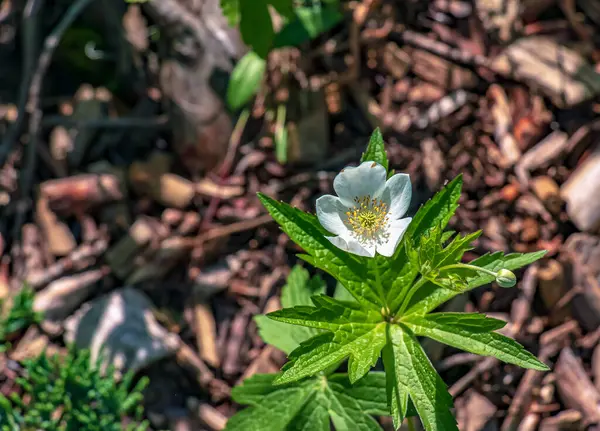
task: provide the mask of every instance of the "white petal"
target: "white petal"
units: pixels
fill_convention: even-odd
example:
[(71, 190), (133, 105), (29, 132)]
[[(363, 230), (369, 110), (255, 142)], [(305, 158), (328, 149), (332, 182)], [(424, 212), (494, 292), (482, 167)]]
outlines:
[(396, 249), (412, 218), (404, 218), (402, 219), (393, 221), (388, 229), (389, 235), (388, 241), (386, 243), (377, 245), (377, 252), (382, 255), (389, 257), (393, 256)]
[(369, 246), (364, 246), (354, 239), (355, 238), (338, 236), (336, 237), (326, 237), (329, 241), (339, 248), (343, 250), (360, 256), (373, 257), (375, 256), (375, 246), (367, 245)]
[(316, 214), (321, 225), (328, 231), (337, 235), (349, 235), (350, 233), (343, 221), (342, 217), (347, 209), (342, 203), (338, 197), (330, 195), (324, 195), (317, 199), (316, 204)]
[(409, 175), (407, 174), (395, 174), (386, 183), (384, 188), (382, 189), (380, 197), (384, 202), (388, 202), (390, 206), (389, 209), (391, 219), (398, 219), (404, 215), (408, 209), (411, 201), (412, 193), (412, 188)]
[(387, 173), (385, 168), (381, 165), (371, 161), (361, 163), (358, 167), (348, 167), (344, 169), (335, 177), (333, 185), (335, 192), (346, 206), (351, 207), (355, 205), (354, 198), (370, 195), (372, 197), (376, 195), (385, 185)]

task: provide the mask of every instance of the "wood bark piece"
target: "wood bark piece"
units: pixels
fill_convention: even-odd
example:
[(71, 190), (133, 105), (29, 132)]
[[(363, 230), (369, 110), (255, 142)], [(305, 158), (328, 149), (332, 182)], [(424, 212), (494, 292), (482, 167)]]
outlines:
[(559, 214), (563, 205), (563, 200), (560, 195), (560, 189), (555, 180), (548, 176), (540, 176), (532, 179), (530, 184), (533, 191), (538, 198), (542, 202), (549, 212), (555, 215)]
[(163, 43), (167, 43), (173, 54), (170, 60), (163, 62), (160, 73), (160, 85), (167, 100), (173, 128), (174, 137), (173, 142), (182, 162), (192, 173), (196, 174), (203, 170), (215, 168), (225, 156), (232, 129), (232, 122), (221, 98), (211, 85), (211, 78), (217, 70), (228, 72), (232, 70), (231, 58), (240, 58), (245, 51), (237, 30), (230, 28), (221, 12), (218, 0), (206, 0), (201, 3), (201, 7), (190, 7), (191, 3), (180, 0), (149, 0), (142, 5), (145, 10), (160, 25)]
[(492, 69), (503, 76), (515, 79), (542, 90), (553, 102), (558, 108), (567, 108), (590, 100), (600, 94), (600, 77), (579, 53), (559, 44), (550, 38), (542, 36), (531, 36), (516, 40), (492, 61), (491, 65)]
[(242, 310), (234, 318), (230, 328), (229, 339), (226, 346), (226, 350), (222, 368), (225, 375), (234, 375), (239, 372), (243, 359), (241, 356), (243, 342), (246, 340), (246, 334), (248, 329), (249, 317), (247, 312)]
[(189, 410), (193, 411), (204, 425), (208, 426), (212, 430), (219, 431), (225, 428), (227, 421), (227, 417), (209, 404), (200, 402), (200, 401), (194, 398), (189, 398), (186, 403)]
[(189, 245), (180, 237), (168, 237), (161, 241), (156, 250), (150, 249), (145, 262), (141, 263), (136, 267), (131, 275), (126, 279), (126, 283), (131, 285), (149, 280), (160, 280), (180, 262), (189, 251)]
[[(75, 101), (73, 111), (72, 118), (79, 121), (94, 120), (107, 116), (108, 112), (108, 104), (113, 96), (105, 89), (95, 89), (88, 84), (83, 84), (78, 90), (75, 95)], [(72, 149), (67, 154), (68, 165), (74, 168), (79, 167), (90, 145), (96, 137), (98, 130), (93, 128), (87, 128), (83, 127), (78, 129), (74, 135)]]
[(399, 47), (397, 43), (393, 42), (388, 42), (385, 46), (383, 56), (383, 61), (385, 68), (394, 78), (399, 79), (404, 78), (410, 69), (412, 64), (412, 60), (409, 54), (404, 50)]
[(290, 97), (287, 103), (287, 116), (286, 114), (288, 139), (287, 156), (289, 162), (299, 164), (317, 163), (322, 161), (327, 151), (329, 144), (329, 116), (325, 99), (325, 93), (323, 89), (316, 90), (302, 89), (294, 85), (290, 89)]
[(108, 274), (111, 271), (106, 267), (70, 276), (64, 277), (51, 283), (45, 288), (35, 295), (33, 307), (34, 311), (43, 313), (44, 319), (41, 324), (42, 328), (47, 332), (54, 335), (60, 332), (60, 324), (86, 300), (90, 297), (96, 287), (96, 283)]
[(228, 259), (216, 263), (203, 269), (193, 281), (194, 285), (193, 294), (202, 301), (206, 301), (212, 296), (223, 290), (228, 288), (234, 272), (235, 270), (235, 263), (231, 263), (232, 259)]
[(559, 394), (567, 407), (580, 411), (584, 417), (584, 422), (588, 425), (600, 423), (600, 394), (587, 375), (580, 358), (575, 355), (571, 348), (567, 347), (562, 350), (555, 367), (556, 381)]
[(40, 192), (48, 201), (48, 205), (51, 210), (62, 215), (75, 215), (87, 213), (91, 209), (107, 203), (117, 201), (123, 199), (124, 195), (120, 187), (119, 179), (115, 175), (105, 174), (82, 174), (61, 179), (51, 180), (45, 182), (40, 185)]
[(475, 9), (480, 20), (487, 33), (491, 36), (505, 43), (511, 40), (515, 32), (519, 17), (520, 9), (520, 0), (475, 0)]
[(279, 367), (272, 361), (271, 357), (275, 351), (275, 347), (267, 345), (262, 350), (258, 356), (254, 359), (246, 369), (242, 376), (238, 380), (236, 384), (240, 384), (246, 379), (251, 377), (256, 374), (267, 374), (276, 373), (279, 371)]
[[(536, 389), (541, 383), (545, 372), (530, 369), (526, 371), (520, 382), (516, 392), (513, 398), (506, 417), (501, 427), (501, 431), (510, 431), (516, 429), (522, 418), (529, 410), (531, 405), (533, 394)], [(579, 330), (578, 323), (572, 320), (557, 327), (547, 331), (540, 337), (541, 348), (538, 357), (543, 362), (547, 362), (550, 357), (556, 354), (570, 341), (570, 337)]]
[(571, 235), (564, 244), (561, 260), (565, 265), (568, 283), (578, 290), (572, 301), (572, 309), (573, 315), (580, 323), (582, 327), (589, 331), (595, 331), (600, 325), (600, 237), (580, 233)]
[(62, 126), (56, 126), (51, 132), (49, 138), (49, 147), (50, 153), (55, 165), (60, 169), (62, 176), (67, 176), (67, 153), (73, 149), (73, 140), (68, 130)]
[(120, 235), (124, 231), (131, 225), (131, 217), (127, 202), (129, 201), (129, 191), (127, 185), (127, 178), (125, 168), (121, 166), (115, 166), (105, 161), (99, 161), (88, 166), (87, 170), (91, 173), (96, 174), (107, 174), (112, 175), (118, 180), (119, 188), (123, 194), (123, 199), (111, 202), (101, 206), (98, 210), (98, 217), (100, 221), (106, 223), (112, 232), (116, 232)]
[(427, 51), (419, 49), (412, 50), (412, 71), (419, 77), (447, 91), (452, 91), (460, 89), (471, 89), (477, 86), (479, 81), (477, 76), (471, 71), (455, 64)]
[(37, 357), (45, 351), (49, 344), (49, 338), (44, 334), (40, 333), (39, 329), (33, 326), (31, 326), (15, 347), (10, 353), (10, 358), (15, 361), (20, 362)]
[(200, 387), (210, 392), (211, 398), (214, 402), (219, 402), (230, 395), (231, 388), (223, 381), (216, 379), (214, 375), (210, 369), (191, 348), (180, 340), (178, 349), (176, 353), (176, 359), (179, 365), (193, 373)]
[(48, 199), (43, 195), (38, 197), (35, 216), (38, 224), (43, 232), (48, 249), (53, 256), (60, 257), (67, 255), (75, 249), (77, 245), (74, 237), (71, 231), (67, 225), (58, 219), (55, 213), (51, 211), (48, 205)]
[(441, 176), (446, 166), (445, 159), (437, 141), (433, 138), (427, 138), (421, 141), (421, 150), (423, 153), (423, 168), (427, 185), (430, 191), (436, 190), (441, 184)]
[(196, 193), (203, 196), (222, 199), (226, 200), (243, 195), (244, 191), (244, 187), (239, 185), (231, 184), (221, 184), (219, 185), (212, 181), (208, 178), (204, 178), (196, 183), (195, 186)]
[(538, 272), (538, 282), (539, 284), (538, 291), (546, 307), (550, 312), (549, 316), (551, 325), (559, 323), (563, 321), (569, 313), (569, 309), (565, 308), (555, 310), (559, 302), (564, 296), (567, 290), (563, 265), (557, 260), (551, 259), (541, 263)]
[(597, 389), (600, 391), (600, 345), (597, 345), (594, 349), (592, 357), (591, 366), (592, 364), (592, 374), (594, 378), (594, 382)]
[(414, 120), (412, 125), (419, 129), (424, 129), (437, 123), (441, 120), (457, 111), (468, 103), (471, 98), (471, 94), (461, 89), (451, 93), (432, 104), (425, 112), (418, 115)]
[(188, 206), (191, 202), (196, 192), (194, 183), (180, 176), (168, 172), (170, 168), (171, 160), (170, 156), (164, 153), (158, 152), (154, 152), (147, 161), (141, 162), (134, 162), (129, 169), (129, 179), (133, 188), (137, 193), (151, 198), (164, 206), (182, 209)]
[(553, 161), (560, 157), (567, 148), (568, 142), (568, 136), (565, 132), (559, 131), (554, 131), (539, 142), (522, 156), (515, 169), (519, 181), (525, 186), (529, 184), (530, 174), (533, 170), (544, 168)]
[(462, 431), (478, 431), (483, 430), (488, 423), (493, 420), (498, 408), (487, 398), (471, 388), (455, 400), (455, 406), (457, 410), (457, 416), (458, 428)]
[(571, 220), (580, 230), (590, 232), (597, 232), (600, 228), (600, 143), (598, 143), (592, 152), (581, 165), (579, 165), (569, 178), (562, 186), (560, 191), (562, 198), (567, 202), (567, 212)]
[(83, 244), (77, 248), (65, 258), (63, 258), (46, 268), (38, 269), (27, 274), (25, 280), (33, 289), (39, 289), (52, 281), (64, 275), (69, 271), (74, 270), (83, 270), (93, 265), (98, 257), (106, 251), (108, 243), (106, 239), (101, 239), (91, 244)]
[(578, 410), (563, 410), (556, 415), (542, 419), (539, 425), (539, 431), (577, 431), (582, 429), (581, 421), (582, 415)]
[(167, 236), (168, 232), (166, 228), (156, 220), (142, 216), (136, 220), (129, 230), (127, 235), (114, 245), (106, 254), (106, 259), (112, 270), (119, 278), (125, 279), (136, 267), (138, 257), (147, 247), (158, 248), (161, 239)]
[(220, 363), (216, 341), (216, 323), (210, 305), (204, 302), (196, 301), (194, 305), (194, 318), (196, 341), (200, 357), (207, 363), (213, 367), (218, 368)]
[(488, 90), (488, 95), (493, 101), (493, 105), (490, 110), (495, 122), (494, 137), (501, 151), (503, 158), (502, 168), (512, 167), (518, 161), (521, 156), (521, 152), (515, 139), (512, 133), (513, 125), (511, 109), (508, 99), (508, 97), (502, 87), (496, 84), (492, 84)]
[(102, 363), (104, 369), (110, 362), (120, 372), (131, 370), (135, 372), (155, 362), (172, 355), (177, 351), (180, 341), (178, 336), (170, 333), (158, 323), (152, 312), (153, 304), (146, 295), (132, 288), (126, 287), (95, 299), (85, 304), (72, 316), (65, 323), (66, 332), (64, 338), (67, 343), (75, 343), (76, 347), (90, 349), (92, 362), (97, 361), (104, 348), (107, 355)]

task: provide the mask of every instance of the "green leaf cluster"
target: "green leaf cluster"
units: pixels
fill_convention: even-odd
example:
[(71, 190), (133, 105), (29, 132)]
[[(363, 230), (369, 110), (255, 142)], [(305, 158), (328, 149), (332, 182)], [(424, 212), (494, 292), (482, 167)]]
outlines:
[[(322, 4), (318, 2), (311, 5), (300, 4), (296, 5), (290, 0), (221, 0), (221, 6), (223, 13), (231, 26), (239, 26), (240, 32), (245, 43), (252, 48), (238, 63), (233, 71), (227, 92), (227, 102), (232, 109), (239, 109), (251, 99), (257, 92), (264, 78), (266, 70), (266, 58), (271, 49), (292, 46), (299, 46), (308, 41), (312, 40), (336, 25), (342, 20), (342, 16), (338, 9), (337, 0), (331, 0)], [(283, 21), (283, 26), (279, 32), (275, 32), (269, 11), (271, 7), (280, 15)]]
[[(444, 231), (458, 204), (463, 179), (458, 176), (418, 210), (393, 257), (368, 258), (348, 254), (332, 244), (315, 216), (260, 194), (259, 199), (288, 236), (307, 252), (301, 258), (335, 278), (352, 297), (352, 301), (328, 297), (316, 289), (310, 303), (286, 301), (284, 309), (271, 313), (267, 317), (277, 322), (294, 325), (313, 331), (303, 333), (311, 338), (282, 346), (290, 358), (281, 373), (269, 381), (276, 385), (269, 394), (290, 389), (295, 401), (287, 406), (287, 425), (292, 403), (299, 411), (318, 398), (328, 410), (334, 424), (338, 426), (334, 416), (340, 414), (329, 388), (315, 396), (322, 375), (336, 369), (343, 361), (348, 360), (348, 385), (359, 385), (379, 359), (383, 359), (388, 407), (396, 427), (400, 426), (412, 402), (426, 430), (457, 430), (456, 422), (451, 412), (452, 398), (418, 341), (417, 336), (424, 336), (468, 352), (489, 356), (526, 368), (547, 371), (547, 367), (515, 341), (496, 332), (504, 326), (505, 322), (475, 313), (435, 313), (436, 308), (455, 296), (493, 281), (495, 277), (489, 274), (502, 269), (515, 270), (539, 259), (546, 253), (510, 254), (496, 253), (484, 255), (461, 268), (463, 256), (480, 233), (453, 237), (453, 233)], [(375, 161), (388, 168), (388, 162), (381, 134), (376, 130), (361, 161)], [(240, 401), (254, 406), (245, 415), (266, 410), (263, 404), (241, 396)], [(275, 343), (274, 331), (262, 318), (261, 333)], [(352, 429), (372, 429), (361, 422), (355, 422)], [(275, 424), (270, 430), (289, 429)], [(281, 399), (285, 396), (282, 391), (272, 399)], [(265, 381), (260, 381), (261, 387), (267, 387)], [(476, 269), (484, 268), (488, 274)], [(356, 420), (347, 412), (352, 421)]]
[[(32, 430), (65, 431), (85, 430), (96, 431), (146, 430), (149, 424), (143, 420), (142, 391), (147, 384), (147, 379), (143, 378), (134, 385), (132, 373), (127, 373), (120, 382), (114, 378), (114, 370), (111, 366), (102, 374), (99, 368), (100, 362), (92, 365), (90, 351), (70, 348), (65, 357), (49, 356), (43, 353), (36, 358), (24, 362), (24, 376), (16, 380), (22, 389), (23, 397), (13, 394), (8, 399), (0, 394), (0, 431)], [(123, 421), (126, 416), (134, 421), (124, 427)]]
[(25, 329), (31, 324), (39, 322), (43, 318), (41, 314), (34, 311), (33, 306), (35, 291), (25, 284), (14, 296), (0, 302), (0, 350), (4, 349), (4, 344), (7, 342), (11, 335), (16, 333)]
[[(236, 402), (250, 406), (232, 417), (227, 424), (226, 431), (299, 430), (330, 431), (330, 423), (334, 424), (337, 430), (382, 430), (372, 416), (389, 415), (386, 397), (386, 380), (383, 372), (370, 372), (357, 382), (351, 384), (346, 373), (332, 374), (335, 369), (329, 369), (314, 376), (281, 385), (273, 384), (279, 375), (256, 375), (246, 380), (243, 385), (233, 389), (232, 396)], [(255, 317), (261, 337), (268, 343), (288, 353), (292, 352), (306, 340), (324, 332), (316, 328), (297, 326), (270, 319), (263, 315)], [(286, 284), (282, 290), (282, 306), (287, 307), (303, 307), (312, 308), (311, 296), (324, 297), (325, 283), (319, 276), (309, 277), (308, 271), (297, 265), (291, 271)], [(344, 298), (346, 290), (338, 285), (335, 296)], [(414, 408), (408, 414), (415, 415)]]

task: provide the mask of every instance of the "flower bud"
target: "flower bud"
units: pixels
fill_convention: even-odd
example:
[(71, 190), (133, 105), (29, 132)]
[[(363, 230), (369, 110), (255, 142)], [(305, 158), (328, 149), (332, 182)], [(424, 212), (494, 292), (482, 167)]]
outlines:
[(516, 278), (515, 274), (511, 271), (506, 269), (502, 269), (497, 272), (496, 277), (496, 281), (500, 287), (506, 288), (510, 288), (516, 285)]

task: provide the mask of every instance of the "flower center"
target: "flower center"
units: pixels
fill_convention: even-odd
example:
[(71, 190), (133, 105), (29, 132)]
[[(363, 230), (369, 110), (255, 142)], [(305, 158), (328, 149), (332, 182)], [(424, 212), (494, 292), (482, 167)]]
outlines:
[(346, 212), (347, 222), (355, 237), (360, 243), (379, 242), (387, 240), (389, 234), (386, 230), (389, 221), (387, 204), (379, 199), (372, 199), (370, 195), (354, 198), (355, 206)]

